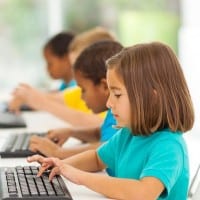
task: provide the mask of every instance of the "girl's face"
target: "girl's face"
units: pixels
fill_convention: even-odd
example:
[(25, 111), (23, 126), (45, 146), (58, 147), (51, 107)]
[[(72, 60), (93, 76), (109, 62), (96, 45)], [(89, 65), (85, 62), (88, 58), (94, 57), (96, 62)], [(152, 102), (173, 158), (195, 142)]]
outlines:
[(74, 74), (76, 81), (78, 85), (82, 90), (82, 98), (86, 103), (89, 108), (95, 113), (99, 113), (104, 111), (107, 110), (106, 103), (107, 99), (109, 95), (108, 87), (107, 86), (106, 79), (102, 79), (100, 83), (96, 85), (94, 84), (92, 80), (85, 78), (81, 72), (79, 71), (75, 71)]
[(51, 50), (47, 48), (47, 49), (44, 50), (44, 57), (47, 64), (47, 69), (49, 73), (50, 76), (54, 79), (60, 79), (69, 80), (70, 82), (72, 74), (70, 64), (68, 59), (67, 56), (65, 56), (61, 58), (53, 54)]
[(110, 108), (111, 108), (113, 114), (117, 121), (117, 125), (121, 127), (127, 126), (125, 127), (131, 127), (130, 110), (130, 104), (126, 88), (125, 87), (122, 80), (121, 81), (119, 77), (116, 73), (114, 69), (108, 69), (107, 72), (107, 82), (110, 93), (110, 95), (107, 102), (107, 107)]

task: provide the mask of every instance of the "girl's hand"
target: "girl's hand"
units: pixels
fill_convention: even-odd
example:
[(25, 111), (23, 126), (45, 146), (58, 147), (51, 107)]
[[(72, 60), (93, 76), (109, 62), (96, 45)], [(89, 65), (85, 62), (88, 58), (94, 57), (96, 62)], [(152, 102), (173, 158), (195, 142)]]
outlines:
[(30, 163), (35, 162), (39, 162), (37, 163), (42, 164), (44, 161), (45, 157), (40, 155), (35, 155), (27, 157), (27, 161)]
[(27, 158), (27, 161), (31, 163), (32, 162), (37, 162), (41, 164), (41, 166), (37, 175), (38, 177), (42, 175), (46, 170), (50, 168), (55, 167), (55, 163), (58, 162), (59, 159), (57, 158), (46, 158), (40, 155), (34, 155), (32, 156)]
[(49, 176), (49, 180), (51, 181), (55, 175), (60, 175), (60, 174), (64, 176), (65, 178), (74, 183), (80, 185), (82, 182), (85, 172), (73, 167), (72, 166), (65, 163), (63, 161), (56, 158), (51, 158), (51, 160), (53, 163), (55, 167), (51, 170), (51, 172)]

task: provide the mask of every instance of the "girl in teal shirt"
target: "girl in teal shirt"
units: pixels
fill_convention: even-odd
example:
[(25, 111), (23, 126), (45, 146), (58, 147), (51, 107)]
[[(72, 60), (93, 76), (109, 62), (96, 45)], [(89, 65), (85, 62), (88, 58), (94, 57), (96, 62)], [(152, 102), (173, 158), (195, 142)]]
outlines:
[[(110, 93), (107, 105), (111, 110), (116, 119), (119, 130), (111, 139), (96, 150), (91, 150), (77, 155), (64, 160), (60, 160), (56, 158), (44, 158), (38, 155), (28, 158), (29, 162), (36, 161), (43, 163), (38, 175), (42, 174), (46, 169), (53, 166), (50, 176), (50, 180), (57, 174), (61, 174), (72, 182), (85, 186), (110, 198), (116, 199), (133, 200), (186, 200), (189, 180), (188, 153), (182, 134), (192, 128), (194, 120), (194, 115), (193, 106), (185, 79), (179, 63), (173, 51), (167, 46), (161, 43), (155, 42), (146, 44), (140, 44), (124, 49), (119, 53), (107, 60), (107, 81)], [(103, 169), (107, 169), (109, 176), (92, 173)]]

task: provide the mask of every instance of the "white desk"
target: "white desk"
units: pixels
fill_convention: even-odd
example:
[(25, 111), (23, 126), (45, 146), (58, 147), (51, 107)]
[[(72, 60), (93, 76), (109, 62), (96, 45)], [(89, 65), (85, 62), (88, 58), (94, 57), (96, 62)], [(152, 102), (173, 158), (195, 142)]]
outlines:
[[(23, 115), (27, 123), (27, 128), (13, 129), (0, 129), (0, 147), (5, 142), (7, 135), (8, 134), (12, 134), (18, 132), (19, 134), (25, 131), (46, 131), (50, 129), (57, 128), (65, 127), (70, 125), (66, 123), (51, 115), (47, 113), (41, 112), (24, 112)], [(101, 195), (90, 190), (83, 186), (76, 185), (72, 183), (65, 179), (64, 179), (67, 186), (74, 200), (90, 200), (108, 199)], [(27, 163), (25, 158), (10, 158), (4, 159), (0, 158), (0, 167), (12, 167), (20, 165), (30, 165), (30, 163)], [(69, 145), (72, 145), (73, 141), (72, 139), (70, 142), (69, 140)]]

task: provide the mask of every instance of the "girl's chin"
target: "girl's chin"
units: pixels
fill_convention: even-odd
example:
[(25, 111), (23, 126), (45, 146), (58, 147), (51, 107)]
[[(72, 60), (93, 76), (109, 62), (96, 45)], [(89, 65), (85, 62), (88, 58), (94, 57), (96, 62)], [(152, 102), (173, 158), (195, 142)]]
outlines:
[(120, 123), (116, 122), (118, 123), (114, 126), (117, 128), (122, 128), (127, 126), (123, 123)]
[(130, 125), (125, 124), (127, 123), (121, 123), (123, 122), (119, 123), (121, 122), (117, 122), (116, 127), (121, 127), (119, 128), (128, 127), (129, 129)]

